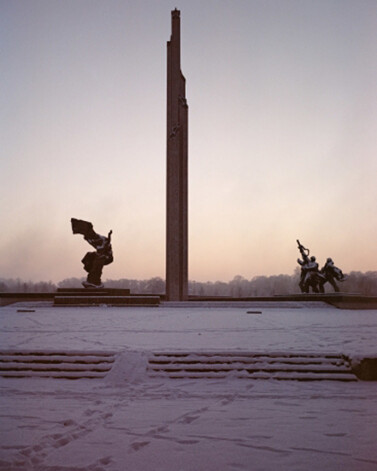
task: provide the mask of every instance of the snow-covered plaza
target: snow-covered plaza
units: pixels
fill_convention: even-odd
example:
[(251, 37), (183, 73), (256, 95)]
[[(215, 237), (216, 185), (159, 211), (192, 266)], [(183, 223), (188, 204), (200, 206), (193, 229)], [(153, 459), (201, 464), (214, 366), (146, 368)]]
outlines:
[(373, 471), (377, 469), (377, 382), (357, 381), (290, 381), (239, 379), (230, 374), (224, 378), (205, 379), (154, 377), (146, 371), (146, 359), (152, 352), (222, 352), (223, 356), (245, 352), (263, 353), (342, 354), (354, 358), (377, 354), (377, 310), (340, 310), (321, 303), (274, 303), (221, 305), (220, 306), (163, 304), (155, 308), (132, 307), (53, 307), (48, 303), (19, 303), (0, 308), (0, 337), (2, 354), (23, 352), (32, 355), (45, 352), (58, 352), (74, 355), (82, 353), (97, 355), (112, 352), (116, 360), (111, 369), (103, 378), (70, 380), (61, 378), (0, 378), (0, 469), (6, 471), (20, 470), (57, 471), (209, 471), (215, 470), (280, 471)]

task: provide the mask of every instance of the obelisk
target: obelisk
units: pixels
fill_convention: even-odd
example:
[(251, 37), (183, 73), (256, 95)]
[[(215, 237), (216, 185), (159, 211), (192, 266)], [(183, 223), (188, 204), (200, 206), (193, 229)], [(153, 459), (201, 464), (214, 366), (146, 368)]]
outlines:
[(170, 301), (182, 301), (187, 299), (188, 291), (188, 108), (185, 91), (185, 79), (181, 71), (180, 56), (180, 11), (176, 9), (171, 12), (172, 32), (170, 40), (167, 44), (167, 203), (166, 226), (166, 299)]

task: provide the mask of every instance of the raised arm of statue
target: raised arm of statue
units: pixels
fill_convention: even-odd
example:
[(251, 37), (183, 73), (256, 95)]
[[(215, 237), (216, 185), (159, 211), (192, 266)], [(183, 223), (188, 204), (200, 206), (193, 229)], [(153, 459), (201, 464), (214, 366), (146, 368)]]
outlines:
[(298, 262), (301, 264), (299, 265), (301, 265), (309, 263), (309, 258), (310, 250), (306, 248), (302, 245), (298, 239), (297, 240), (298, 248), (302, 257), (303, 261), (303, 263)]

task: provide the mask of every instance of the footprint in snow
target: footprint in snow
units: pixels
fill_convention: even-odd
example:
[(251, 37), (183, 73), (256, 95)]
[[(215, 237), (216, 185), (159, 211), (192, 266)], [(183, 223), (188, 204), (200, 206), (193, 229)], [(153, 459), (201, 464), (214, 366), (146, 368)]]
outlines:
[(147, 441), (143, 441), (141, 442), (135, 442), (131, 444), (131, 448), (135, 451), (137, 451), (146, 446), (151, 442)]
[(195, 416), (187, 416), (183, 418), (180, 422), (182, 423), (189, 424), (194, 421), (200, 417), (199, 415)]
[(107, 465), (111, 463), (112, 461), (112, 460), (111, 456), (106, 456), (108, 457), (105, 457), (99, 460), (99, 463), (103, 465)]
[(63, 424), (65, 427), (70, 426), (76, 426), (77, 424), (74, 420), (70, 419), (66, 420), (63, 423)]
[(190, 445), (194, 444), (199, 443), (199, 440), (176, 440), (177, 443), (186, 445)]
[(234, 401), (234, 397), (227, 397), (229, 398), (225, 398), (221, 401), (221, 405), (226, 405)]

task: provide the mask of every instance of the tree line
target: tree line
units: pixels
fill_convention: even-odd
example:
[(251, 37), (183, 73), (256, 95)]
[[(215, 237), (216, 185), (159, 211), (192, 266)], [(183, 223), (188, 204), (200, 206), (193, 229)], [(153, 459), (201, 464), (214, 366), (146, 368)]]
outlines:
[[(208, 296), (245, 297), (295, 294), (300, 292), (298, 285), (301, 271), (298, 267), (292, 275), (255, 276), (250, 280), (238, 275), (228, 282), (221, 281), (205, 282), (189, 281), (189, 296)], [(56, 283), (41, 281), (36, 282), (13, 279), (0, 278), (0, 292), (54, 292), (58, 288), (81, 288), (85, 278), (68, 278)], [(360, 272), (354, 271), (347, 275), (346, 281), (338, 283), (341, 292), (373, 296), (377, 296), (377, 271)], [(130, 289), (131, 293), (138, 294), (165, 294), (165, 280), (159, 277), (153, 277), (145, 280), (130, 279), (106, 280), (104, 285), (108, 288), (117, 288)], [(332, 287), (327, 284), (325, 288), (325, 292), (333, 292)]]

